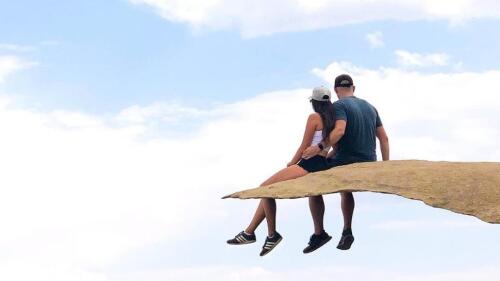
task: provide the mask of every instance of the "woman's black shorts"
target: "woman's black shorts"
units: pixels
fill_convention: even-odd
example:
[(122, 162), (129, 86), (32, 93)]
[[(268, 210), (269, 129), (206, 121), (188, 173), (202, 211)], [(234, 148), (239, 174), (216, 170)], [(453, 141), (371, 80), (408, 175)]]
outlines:
[(305, 170), (310, 173), (315, 172), (326, 170), (330, 168), (328, 163), (326, 157), (318, 155), (308, 159), (301, 159), (298, 163), (297, 165), (301, 167)]

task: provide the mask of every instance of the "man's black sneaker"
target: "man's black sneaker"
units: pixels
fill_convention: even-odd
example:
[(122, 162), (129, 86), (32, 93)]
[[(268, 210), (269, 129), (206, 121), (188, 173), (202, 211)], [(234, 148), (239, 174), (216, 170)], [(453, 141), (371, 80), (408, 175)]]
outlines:
[(352, 232), (349, 228), (349, 230), (344, 230), (342, 234), (342, 236), (338, 244), (337, 249), (344, 250), (348, 250), (350, 249), (352, 244), (354, 241), (354, 235), (353, 237)]
[(282, 236), (277, 232), (275, 232), (274, 236), (272, 237), (273, 238), (267, 237), (262, 249), (260, 256), (264, 256), (274, 249), (281, 241), (282, 240)]
[(227, 243), (231, 245), (241, 245), (250, 244), (256, 242), (256, 238), (255, 234), (248, 234), (243, 231), (241, 232), (235, 236), (235, 238), (228, 240)]
[(324, 245), (332, 239), (332, 237), (328, 235), (329, 234), (324, 231), (322, 233), (318, 235), (314, 234), (310, 237), (309, 245), (303, 250), (303, 253), (306, 254), (310, 253), (318, 249)]

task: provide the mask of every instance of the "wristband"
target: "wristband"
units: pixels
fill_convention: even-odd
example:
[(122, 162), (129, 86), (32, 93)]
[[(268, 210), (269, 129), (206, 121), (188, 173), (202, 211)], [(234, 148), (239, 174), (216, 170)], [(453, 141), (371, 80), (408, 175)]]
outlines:
[(324, 147), (322, 143), (319, 143), (318, 146), (320, 149), (320, 150), (324, 150)]

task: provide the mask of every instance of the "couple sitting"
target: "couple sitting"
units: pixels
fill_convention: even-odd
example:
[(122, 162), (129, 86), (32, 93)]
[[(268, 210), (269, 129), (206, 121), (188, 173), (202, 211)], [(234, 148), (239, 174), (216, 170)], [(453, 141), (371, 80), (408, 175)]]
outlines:
[[(354, 96), (355, 87), (352, 78), (348, 75), (343, 74), (336, 78), (334, 88), (339, 100), (333, 103), (331, 101), (331, 94), (328, 88), (322, 87), (315, 88), (310, 99), (315, 112), (308, 117), (306, 128), (302, 142), (299, 148), (292, 159), (285, 168), (273, 175), (260, 186), (266, 186), (271, 184), (304, 176), (309, 173), (321, 171), (338, 166), (361, 162), (376, 161), (376, 138), (379, 138), (382, 157), (384, 161), (389, 159), (389, 145), (387, 136), (376, 109), (366, 101)], [(268, 226), (268, 235), (262, 249), (260, 256), (266, 255), (280, 243), (282, 237), (276, 230), (276, 200), (269, 198), (263, 198), (260, 202), (249, 226), (226, 243), (233, 245), (241, 245), (256, 242), (255, 230), (265, 218)], [(322, 196), (309, 197), (309, 205), (314, 224), (314, 233), (311, 237), (307, 247), (302, 252), (311, 253), (331, 240), (331, 236), (324, 230), (323, 223), (325, 208)], [(352, 193), (344, 191), (341, 195), (341, 204), (344, 220), (344, 228), (337, 249), (348, 250), (354, 241), (351, 225), (355, 202)]]

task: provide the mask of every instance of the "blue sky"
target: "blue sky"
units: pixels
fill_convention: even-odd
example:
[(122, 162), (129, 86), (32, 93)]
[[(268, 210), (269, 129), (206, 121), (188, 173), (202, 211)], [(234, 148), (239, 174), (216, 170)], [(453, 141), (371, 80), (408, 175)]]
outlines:
[[(55, 108), (61, 106), (101, 113), (118, 110), (132, 104), (145, 104), (160, 100), (180, 100), (184, 103), (200, 105), (237, 100), (253, 96), (257, 93), (279, 89), (306, 87), (321, 82), (309, 73), (310, 68), (326, 66), (330, 61), (348, 61), (367, 67), (393, 66), (397, 63), (392, 53), (396, 48), (425, 53), (445, 52), (462, 62), (466, 70), (486, 70), (495, 68), (500, 55), (490, 51), (499, 45), (499, 39), (493, 35), (497, 31), (495, 21), (489, 20), (473, 20), (464, 24), (452, 25), (447, 21), (441, 20), (430, 22), (399, 22), (383, 21), (303, 32), (280, 33), (270, 36), (242, 39), (238, 30), (196, 31), (182, 24), (171, 23), (158, 17), (149, 9), (122, 1), (69, 1), (65, 2), (5, 1), (0, 12), (3, 24), (0, 28), (3, 43), (33, 46), (45, 41), (53, 41), (59, 44), (47, 46), (37, 46), (36, 50), (23, 55), (41, 64), (28, 74), (15, 77), (4, 87), (17, 93), (29, 101), (45, 108)], [(376, 31), (383, 31), (386, 44), (385, 48), (373, 49), (366, 43), (365, 34)]]
[[(499, 161), (500, 119), (497, 114), (500, 100), (496, 95), (500, 73), (499, 5), (488, 1), (372, 1), (365, 6), (342, 1), (256, 1), (248, 7), (241, 1), (116, 0), (112, 1), (20, 1), (0, 2), (0, 150), (1, 185), (0, 216), (6, 230), (0, 236), (0, 279), (5, 280), (195, 280), (301, 280), (305, 278), (349, 280), (498, 280), (500, 227), (398, 197), (365, 193), (356, 195), (355, 246), (350, 252), (338, 252), (332, 242), (310, 257), (301, 254), (312, 228), (305, 199), (279, 202), (279, 229), (286, 240), (265, 260), (257, 256), (266, 231), (264, 225), (258, 232), (258, 244), (241, 248), (228, 247), (224, 242), (245, 227), (257, 202), (253, 201), (220, 201), (221, 195), (257, 185), (289, 161), (299, 142), (309, 109), (307, 98), (312, 87), (329, 84), (341, 72), (350, 72), (357, 83), (359, 95), (377, 106), (391, 138), (392, 158), (464, 161)], [(341, 228), (338, 195), (327, 196), (327, 229), (337, 241)], [(279, 149), (274, 146), (277, 139), (282, 140)]]

